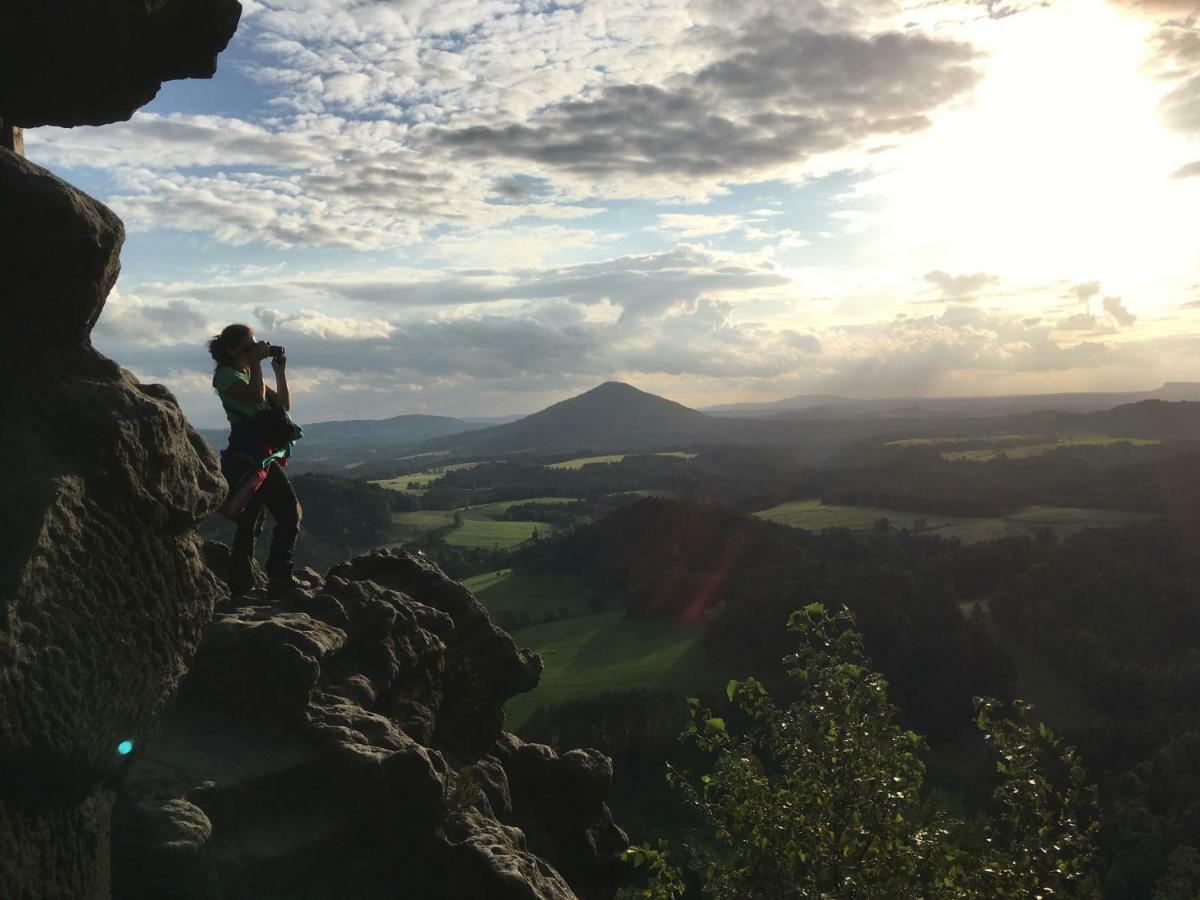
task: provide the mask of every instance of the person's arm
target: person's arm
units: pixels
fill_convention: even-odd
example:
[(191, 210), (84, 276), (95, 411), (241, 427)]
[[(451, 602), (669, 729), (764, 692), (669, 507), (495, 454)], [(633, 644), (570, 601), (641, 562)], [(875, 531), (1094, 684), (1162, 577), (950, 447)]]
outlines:
[(272, 358), (272, 366), (276, 379), (275, 398), (279, 405), (286, 411), (291, 411), (290, 392), (286, 377), (286, 356)]
[(248, 384), (239, 381), (229, 386), (227, 393), (231, 397), (239, 402), (256, 405), (262, 403), (266, 398), (266, 389), (261, 368), (261, 362), (267, 356), (269, 345), (264, 341), (260, 341), (248, 351), (249, 360), (250, 379)]
[(239, 402), (250, 404), (258, 404), (264, 401), (266, 397), (266, 387), (261, 369), (261, 359), (250, 364), (250, 380), (248, 384), (239, 381), (231, 385), (227, 391), (228, 395)]

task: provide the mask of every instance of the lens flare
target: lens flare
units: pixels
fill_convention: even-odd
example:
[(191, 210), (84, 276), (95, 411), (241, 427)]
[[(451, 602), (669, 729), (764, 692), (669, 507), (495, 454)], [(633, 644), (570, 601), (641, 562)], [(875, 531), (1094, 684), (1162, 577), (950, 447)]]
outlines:
[(118, 744), (117, 750), (120, 755), (127, 755), (133, 750), (133, 742), (129, 740), (124, 740)]

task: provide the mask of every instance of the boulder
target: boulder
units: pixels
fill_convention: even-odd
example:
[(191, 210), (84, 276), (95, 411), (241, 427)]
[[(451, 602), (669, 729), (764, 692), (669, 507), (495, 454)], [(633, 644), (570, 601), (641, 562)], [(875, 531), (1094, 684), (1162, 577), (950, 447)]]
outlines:
[(119, 251), (124, 239), (124, 226), (112, 211), (42, 168), (9, 151), (0, 149), (0, 196), (3, 200), (3, 213), (0, 217), (0, 242), (6, 259), (17, 264), (4, 266), (5, 327), (0, 333), (0, 352), (10, 359), (37, 359), (54, 365), (58, 354), (84, 346), (120, 271)]
[(226, 46), (238, 24), (242, 6), (233, 0), (6, 0), (4, 15), (4, 53), (0, 55), (0, 117), (19, 127), (96, 125), (128, 119), (134, 111), (154, 98), (163, 81), (184, 78), (209, 78), (215, 73), (217, 56)]

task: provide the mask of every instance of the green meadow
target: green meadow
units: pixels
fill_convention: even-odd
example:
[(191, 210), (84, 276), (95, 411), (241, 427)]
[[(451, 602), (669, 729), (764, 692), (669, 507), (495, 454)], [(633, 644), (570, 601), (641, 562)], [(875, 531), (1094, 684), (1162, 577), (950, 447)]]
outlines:
[(447, 545), (485, 549), (494, 549), (507, 550), (531, 539), (535, 531), (542, 537), (549, 537), (553, 532), (553, 526), (546, 523), (514, 521), (492, 521), (484, 519), (465, 518), (462, 524), (447, 533), (442, 539)]
[[(632, 454), (615, 454), (608, 455), (584, 457), (551, 464), (547, 467), (555, 469), (577, 470), (589, 465), (597, 465), (619, 463)], [(696, 453), (680, 451), (670, 451), (651, 454), (657, 456), (673, 457), (683, 459), (691, 459), (695, 457)]]
[(519, 646), (531, 648), (540, 654), (545, 666), (539, 686), (529, 693), (510, 699), (505, 705), (508, 729), (516, 730), (538, 706), (556, 704), (609, 691), (653, 687), (672, 687), (695, 691), (714, 679), (702, 660), (701, 624), (684, 625), (660, 620), (628, 620), (623, 612), (611, 612), (559, 620), (514, 631), (512, 636)]
[(942, 457), (949, 461), (964, 461), (983, 462), (1002, 457), (1013, 460), (1028, 458), (1071, 446), (1107, 446), (1120, 443), (1128, 443), (1135, 446), (1143, 446), (1159, 444), (1160, 440), (1100, 435), (1074, 435), (1045, 442), (1013, 447), (998, 447), (942, 452)]
[(536, 497), (524, 499), (498, 502), (468, 507), (464, 507), (461, 511), (466, 518), (473, 519), (495, 519), (503, 516), (511, 507), (529, 504), (548, 505), (556, 505), (567, 504), (576, 502), (576, 498), (560, 497)]
[(527, 614), (530, 622), (540, 622), (547, 613), (560, 618), (584, 615), (592, 611), (591, 601), (602, 597), (600, 592), (587, 586), (581, 577), (570, 574), (516, 574), (509, 568), (466, 579), (463, 584), (474, 593), (494, 617), (503, 615), (510, 619)]
[(923, 523), (924, 528), (940, 527), (951, 524), (964, 524), (972, 520), (924, 514), (902, 512), (875, 507), (857, 506), (825, 505), (818, 498), (788, 502), (753, 514), (758, 517), (781, 524), (813, 531), (820, 531), (830, 528), (848, 528), (854, 530), (871, 529), (879, 519), (886, 518), (892, 528), (903, 528), (916, 529), (918, 523)]
[[(389, 479), (378, 480), (370, 482), (387, 489), (408, 493), (420, 493), (428, 489), (429, 485), (441, 479), (447, 472), (472, 468), (478, 465), (478, 462), (468, 462), (435, 467), (419, 472), (405, 474)], [(418, 487), (409, 487), (414, 484)]]
[(832, 528), (847, 528), (853, 530), (871, 530), (879, 519), (886, 518), (892, 528), (957, 538), (967, 544), (1011, 536), (1031, 535), (1046, 529), (1061, 538), (1088, 527), (1110, 527), (1155, 517), (1144, 514), (1115, 510), (1042, 506), (1027, 507), (1004, 517), (984, 518), (947, 517), (870, 507), (826, 505), (817, 498), (790, 502), (753, 514), (760, 518), (786, 525), (816, 531)]

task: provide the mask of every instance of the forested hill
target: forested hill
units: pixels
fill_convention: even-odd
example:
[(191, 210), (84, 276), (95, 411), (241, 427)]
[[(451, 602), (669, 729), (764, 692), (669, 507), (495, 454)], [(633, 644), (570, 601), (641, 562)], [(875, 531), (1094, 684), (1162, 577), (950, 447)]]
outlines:
[(727, 424), (677, 403), (619, 382), (607, 382), (582, 394), (560, 402), (518, 421), (467, 434), (451, 436), (428, 442), (423, 447), (427, 449), (453, 449), (464, 453), (495, 454), (528, 451), (539, 453), (553, 453), (586, 448), (627, 452), (641, 450), (664, 449), (673, 442), (693, 443), (717, 438)]

